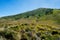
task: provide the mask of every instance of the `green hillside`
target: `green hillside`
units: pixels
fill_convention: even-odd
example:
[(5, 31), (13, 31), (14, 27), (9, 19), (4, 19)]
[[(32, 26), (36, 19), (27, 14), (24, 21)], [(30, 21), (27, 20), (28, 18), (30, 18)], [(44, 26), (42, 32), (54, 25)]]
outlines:
[(34, 17), (32, 16), (36, 17), (35, 16), (39, 17), (45, 15), (52, 14), (53, 13), (53, 9), (41, 8), (39, 8), (28, 12), (26, 12), (16, 15), (9, 16), (3, 17), (1, 18), (8, 19), (14, 19), (12, 20), (16, 19), (15, 20), (22, 18), (29, 18), (30, 16)]
[(0, 39), (3, 40), (60, 40), (60, 9), (56, 9), (46, 8), (40, 8), (30, 11), (22, 13), (16, 15), (1, 17), (0, 20)]

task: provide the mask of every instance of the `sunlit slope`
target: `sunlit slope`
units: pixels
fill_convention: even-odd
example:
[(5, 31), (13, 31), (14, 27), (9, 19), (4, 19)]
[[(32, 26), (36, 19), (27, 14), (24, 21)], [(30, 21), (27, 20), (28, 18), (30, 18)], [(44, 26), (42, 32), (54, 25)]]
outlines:
[(6, 40), (4, 39), (9, 40), (60, 40), (60, 9), (56, 9), (44, 8), (40, 8), (35, 10), (34, 10), (20, 14), (11, 16), (8, 16), (0, 18), (0, 34), (1, 38), (0, 39)]

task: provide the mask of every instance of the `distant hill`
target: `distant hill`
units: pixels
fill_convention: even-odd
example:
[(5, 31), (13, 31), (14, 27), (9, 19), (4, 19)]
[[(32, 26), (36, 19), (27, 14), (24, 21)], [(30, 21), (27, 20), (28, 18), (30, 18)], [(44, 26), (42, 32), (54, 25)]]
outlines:
[(30, 11), (22, 13), (15, 15), (3, 17), (1, 18), (7, 19), (11, 18), (9, 19), (15, 19), (16, 20), (22, 18), (28, 18), (30, 16), (37, 16), (35, 15), (39, 16), (48, 15), (53, 13), (53, 9), (47, 8), (40, 8)]
[(0, 39), (6, 40), (4, 39), (9, 40), (60, 40), (60, 9), (56, 9), (46, 8), (39, 8), (31, 11), (30, 11), (22, 13), (16, 15), (1, 17), (0, 20), (0, 26), (1, 30), (0, 28), (0, 34), (1, 38)]

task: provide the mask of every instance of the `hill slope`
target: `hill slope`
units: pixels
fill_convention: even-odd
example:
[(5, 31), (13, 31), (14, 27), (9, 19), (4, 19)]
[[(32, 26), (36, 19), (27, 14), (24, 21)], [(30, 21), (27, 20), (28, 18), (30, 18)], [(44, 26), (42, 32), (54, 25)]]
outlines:
[(52, 14), (53, 10), (53, 9), (42, 8), (38, 8), (40, 9), (37, 9), (27, 12), (15, 15), (3, 17), (3, 18), (7, 19), (11, 18), (9, 19), (17, 19), (15, 20), (22, 18), (26, 18), (30, 16), (37, 16), (35, 15), (40, 16), (47, 14), (45, 15), (50, 14)]
[(44, 8), (41, 8), (27, 12), (15, 15), (9, 16), (4, 17), (0, 18), (0, 37), (1, 35), (0, 39), (5, 40), (5, 39), (8, 40), (60, 40), (60, 9), (56, 9)]

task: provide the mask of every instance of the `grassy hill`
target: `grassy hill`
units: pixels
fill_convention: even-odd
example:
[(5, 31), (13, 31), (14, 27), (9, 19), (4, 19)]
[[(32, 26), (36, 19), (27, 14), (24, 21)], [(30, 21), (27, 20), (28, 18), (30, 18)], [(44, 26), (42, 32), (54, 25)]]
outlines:
[(10, 16), (1, 17), (0, 20), (0, 39), (3, 40), (60, 40), (60, 9), (56, 9), (46, 8), (40, 8), (30, 11), (19, 14)]

